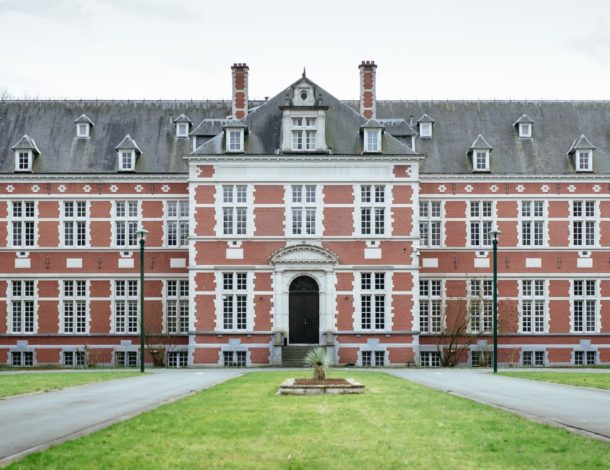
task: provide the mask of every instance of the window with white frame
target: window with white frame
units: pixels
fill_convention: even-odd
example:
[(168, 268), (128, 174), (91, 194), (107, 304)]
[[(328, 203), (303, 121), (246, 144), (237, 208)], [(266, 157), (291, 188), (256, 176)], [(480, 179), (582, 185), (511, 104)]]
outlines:
[(243, 129), (226, 129), (226, 152), (243, 152), (244, 148), (244, 133)]
[(223, 351), (223, 367), (246, 367), (247, 363), (247, 351)]
[(117, 247), (133, 247), (137, 246), (137, 233), (139, 222), (139, 212), (138, 201), (115, 201), (115, 212), (114, 216), (115, 220), (115, 241)]
[(86, 123), (77, 123), (76, 128), (76, 134), (77, 138), (88, 138), (90, 133), (90, 124)]
[(386, 272), (362, 272), (360, 276), (360, 328), (363, 330), (383, 330), (386, 326)]
[(10, 295), (11, 315), (11, 333), (34, 333), (35, 329), (35, 305), (36, 301), (35, 294), (35, 281), (29, 280), (13, 280), (11, 283)]
[(63, 333), (86, 333), (88, 329), (87, 314), (87, 281), (83, 280), (65, 280), (63, 283), (63, 299), (62, 303), (63, 321)]
[(592, 161), (592, 150), (578, 150), (576, 153), (576, 171), (581, 172), (589, 172), (593, 170)]
[(519, 123), (518, 127), (519, 133), (519, 137), (522, 138), (531, 138), (532, 134), (532, 124), (530, 123)]
[(487, 150), (473, 150), (473, 165), (474, 171), (481, 172), (485, 172), (490, 170), (489, 160), (490, 152)]
[(176, 137), (183, 138), (188, 137), (189, 128), (189, 124), (186, 122), (180, 122), (176, 123)]
[(226, 272), (222, 274), (222, 290), (221, 294), (222, 302), (222, 328), (225, 330), (246, 330), (248, 325), (247, 319), (248, 305), (248, 275), (244, 272)]
[(545, 243), (545, 201), (521, 201), (520, 206), (521, 236), (521, 246), (543, 246)]
[(596, 351), (574, 351), (574, 363), (576, 366), (591, 365), (596, 365), (596, 355), (597, 357)]
[(381, 129), (364, 129), (364, 146), (365, 152), (381, 152)]
[(545, 363), (545, 351), (523, 351), (522, 356), (522, 365), (525, 367), (544, 367)]
[(291, 221), (290, 223), (292, 235), (316, 235), (317, 231), (317, 224), (316, 220), (317, 214), (317, 187), (314, 185), (292, 185), (290, 188), (291, 193), (290, 198), (290, 213)]
[(428, 138), (432, 137), (432, 123), (430, 122), (420, 122), (419, 125), (419, 133), (420, 137), (424, 138)]
[(246, 185), (222, 185), (222, 193), (223, 235), (246, 235), (247, 231), (247, 205), (248, 193)]
[(317, 125), (315, 117), (292, 117), (292, 151), (316, 150), (317, 146)]
[(486, 247), (491, 246), (491, 236), (489, 232), (492, 230), (494, 220), (493, 217), (493, 201), (470, 201), (469, 213), (470, 227), (469, 236), (470, 234), (470, 246), (475, 247)]
[(546, 329), (545, 313), (546, 313), (546, 280), (523, 280), (521, 283), (521, 331), (524, 333), (544, 333)]
[(596, 242), (596, 221), (597, 217), (596, 202), (589, 200), (587, 201), (572, 201), (572, 226), (573, 246), (581, 246), (585, 247), (595, 246)]
[(385, 366), (385, 351), (361, 351), (361, 357), (362, 367), (381, 367)]
[(134, 280), (116, 280), (115, 284), (113, 304), (114, 310), (114, 333), (136, 333), (139, 331), (138, 318), (138, 281)]
[(597, 313), (598, 305), (597, 280), (574, 280), (572, 289), (573, 315), (573, 332), (579, 332), (592, 333), (597, 332)]
[(63, 201), (63, 212), (62, 216), (63, 220), (63, 243), (65, 247), (86, 246), (87, 244), (87, 203), (84, 201)]
[(443, 330), (442, 307), (442, 280), (419, 280), (419, 294), (420, 298), (419, 303), (420, 333), (424, 334), (429, 333), (439, 333)]
[(33, 156), (33, 152), (25, 150), (19, 150), (15, 152), (15, 172), (32, 172)]
[(168, 367), (176, 368), (187, 367), (188, 365), (188, 351), (169, 351), (167, 354), (167, 363)]
[(166, 329), (167, 333), (172, 334), (187, 333), (189, 328), (189, 280), (168, 280), (166, 284)]
[(114, 363), (115, 367), (126, 367), (133, 368), (137, 367), (138, 363), (138, 355), (137, 351), (114, 351)]
[(166, 236), (167, 246), (174, 247), (182, 247), (188, 245), (189, 227), (189, 202), (186, 200), (182, 201), (167, 201), (166, 222)]
[(30, 367), (34, 365), (34, 353), (31, 351), (11, 351), (11, 366), (16, 367)]
[(490, 280), (469, 280), (469, 287), (468, 309), (469, 313), (469, 331), (472, 333), (488, 333), (492, 331), (493, 308), (493, 282)]
[(135, 150), (119, 150), (119, 171), (134, 171), (135, 167), (136, 155)]
[(420, 245), (423, 247), (437, 247), (441, 246), (441, 229), (442, 225), (441, 214), (441, 201), (420, 201), (419, 210)]
[(435, 351), (430, 352), (422, 351), (420, 354), (420, 367), (441, 367), (441, 362), (440, 353)]
[(386, 200), (386, 185), (360, 185), (360, 230), (362, 235), (381, 235), (385, 234)]
[(36, 205), (34, 201), (11, 201), (11, 211), (10, 215), (12, 235), (11, 240), (13, 248), (24, 248), (34, 246), (35, 242)]
[(86, 355), (85, 351), (63, 351), (63, 365), (66, 367), (86, 367)]

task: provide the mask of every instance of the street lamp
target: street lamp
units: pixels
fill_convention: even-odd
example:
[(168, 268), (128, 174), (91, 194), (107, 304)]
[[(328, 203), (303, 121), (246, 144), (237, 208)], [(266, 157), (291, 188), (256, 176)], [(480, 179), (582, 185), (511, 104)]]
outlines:
[(140, 371), (143, 373), (145, 369), (145, 354), (144, 345), (145, 341), (144, 320), (144, 255), (146, 238), (149, 232), (142, 227), (141, 227), (136, 233), (140, 248)]
[(498, 326), (498, 306), (497, 283), (497, 260), (498, 238), (501, 232), (496, 226), (489, 232), (493, 239), (492, 244), (493, 242), (493, 372), (497, 374), (498, 340), (497, 334)]

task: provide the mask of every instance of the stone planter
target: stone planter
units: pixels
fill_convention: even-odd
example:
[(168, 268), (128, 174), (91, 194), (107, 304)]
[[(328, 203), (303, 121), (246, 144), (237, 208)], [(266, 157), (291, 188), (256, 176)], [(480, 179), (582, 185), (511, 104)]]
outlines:
[(310, 395), (333, 394), (360, 394), (365, 392), (365, 386), (351, 378), (343, 379), (342, 383), (307, 384), (298, 384), (294, 378), (288, 378), (280, 386), (277, 393), (279, 395)]

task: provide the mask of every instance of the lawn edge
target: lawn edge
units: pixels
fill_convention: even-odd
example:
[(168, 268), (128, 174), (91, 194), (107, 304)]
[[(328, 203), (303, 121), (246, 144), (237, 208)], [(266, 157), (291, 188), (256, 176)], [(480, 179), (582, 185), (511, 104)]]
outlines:
[(607, 389), (595, 387), (590, 387), (572, 384), (561, 383), (557, 382), (543, 380), (524, 377), (518, 377), (511, 375), (506, 375), (501, 372), (497, 375), (523, 380), (527, 380), (537, 382), (542, 382), (562, 386), (572, 387), (576, 387), (580, 389), (586, 389), (594, 391), (599, 391), (603, 392), (610, 393), (610, 389)]

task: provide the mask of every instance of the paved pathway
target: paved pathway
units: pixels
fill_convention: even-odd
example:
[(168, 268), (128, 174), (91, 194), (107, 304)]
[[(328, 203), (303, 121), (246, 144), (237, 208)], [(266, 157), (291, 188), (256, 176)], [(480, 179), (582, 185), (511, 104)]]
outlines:
[(606, 440), (610, 440), (610, 391), (599, 390), (502, 376), (496, 376), (485, 370), (423, 369), (413, 370), (395, 370), (389, 369), (385, 372), (428, 386), (506, 409), (539, 421), (568, 428), (580, 432), (589, 433)]
[(30, 395), (0, 400), (0, 465), (32, 452), (81, 435), (87, 434), (167, 402), (225, 381), (242, 374), (238, 371), (227, 369), (203, 370), (163, 370), (141, 376), (89, 384), (47, 393)]

